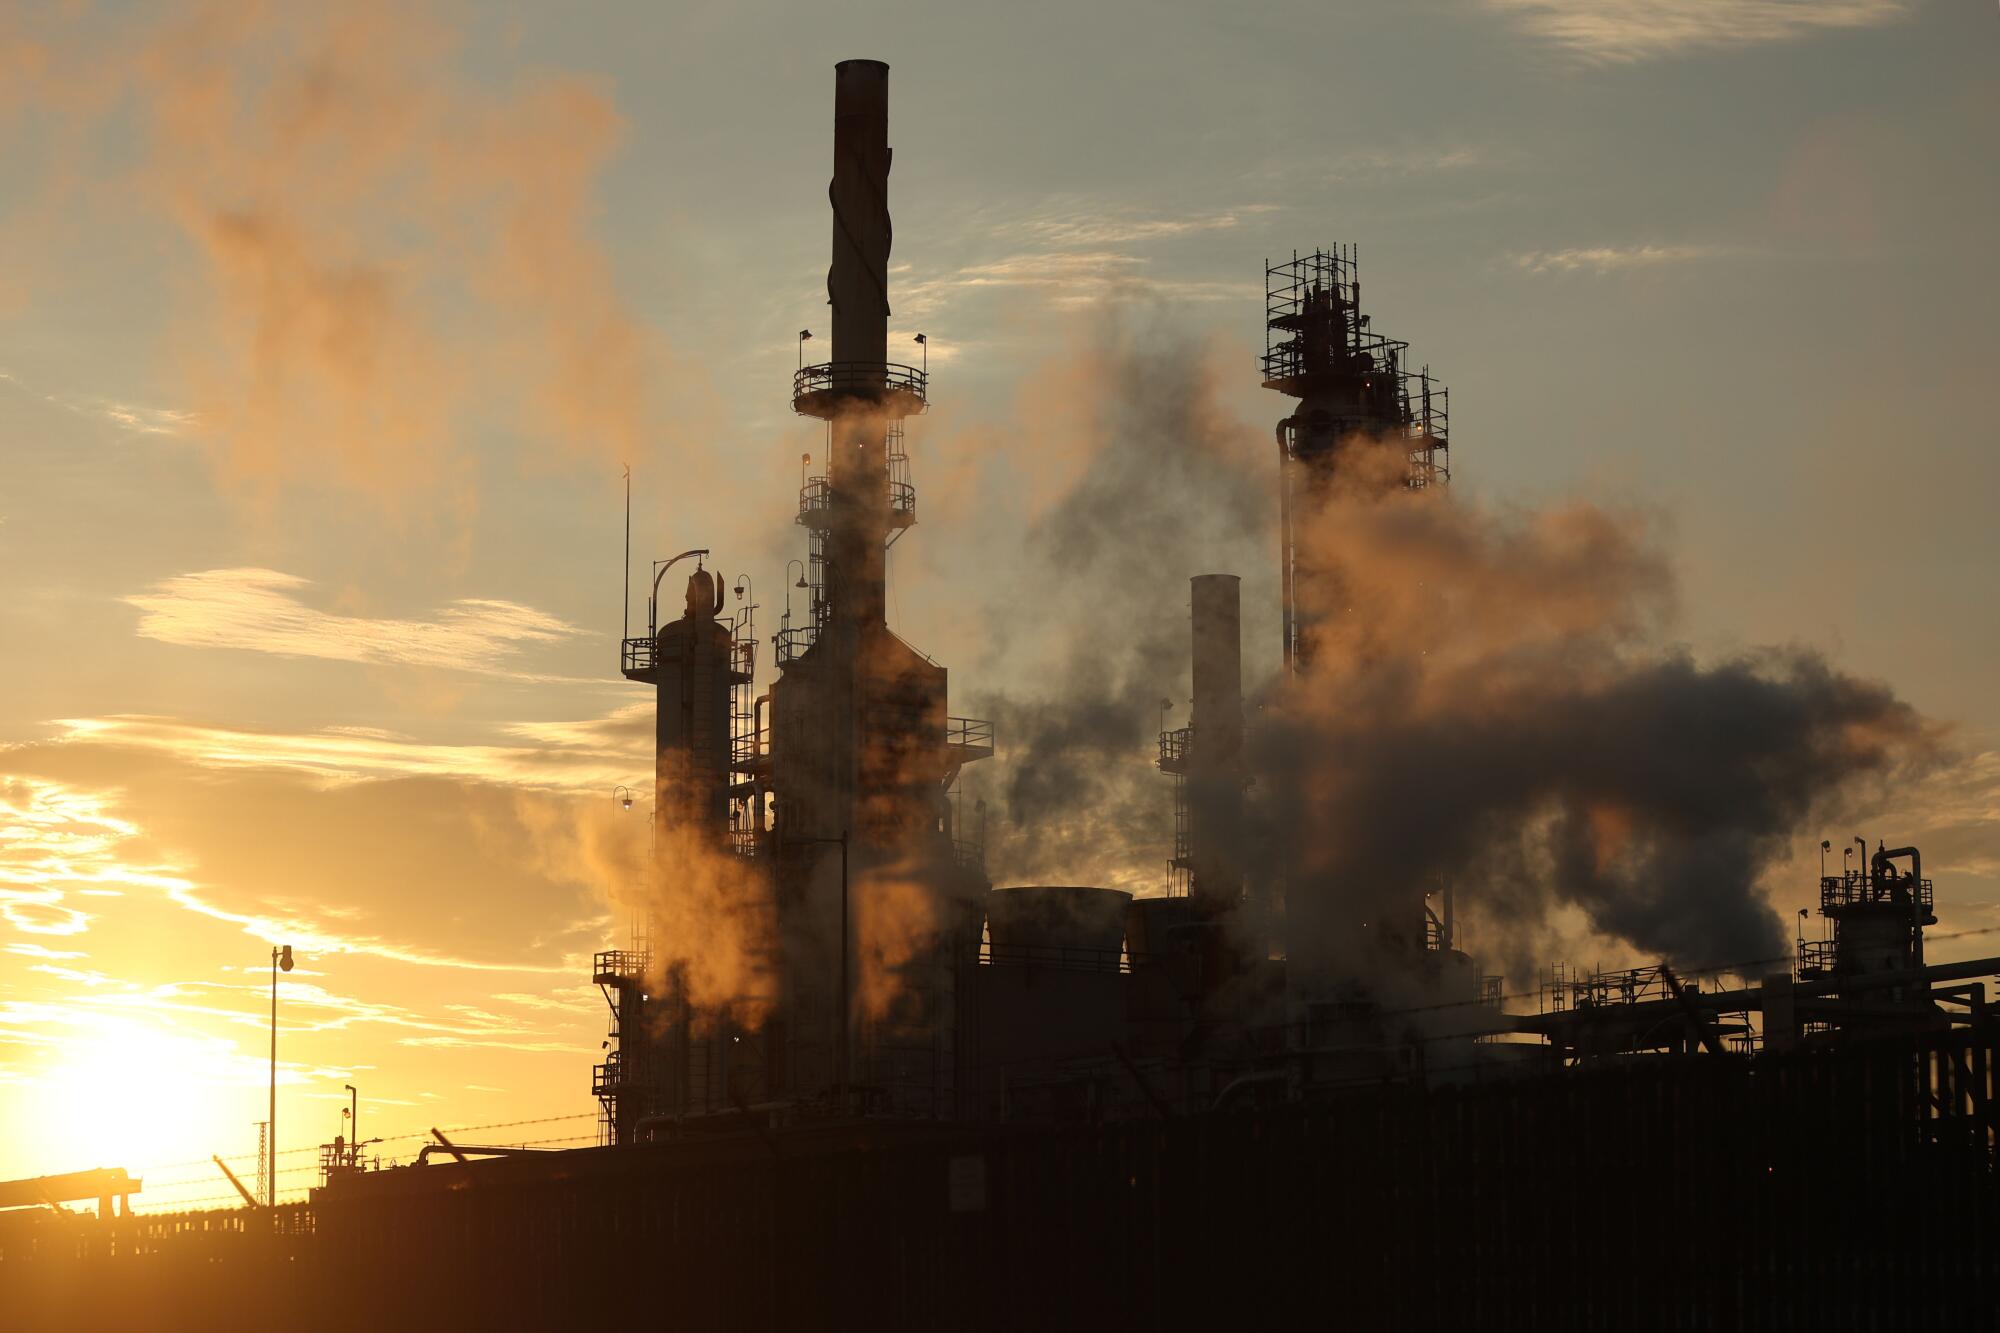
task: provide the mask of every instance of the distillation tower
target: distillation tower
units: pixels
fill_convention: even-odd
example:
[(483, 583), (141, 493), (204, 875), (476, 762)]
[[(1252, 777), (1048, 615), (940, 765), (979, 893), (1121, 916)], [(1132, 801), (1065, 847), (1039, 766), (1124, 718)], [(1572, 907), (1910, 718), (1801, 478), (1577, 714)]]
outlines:
[(796, 521), (810, 532), (808, 617), (773, 636), (780, 677), (759, 696), (749, 606), (723, 624), (721, 585), (697, 567), (683, 618), (626, 644), (625, 674), (658, 689), (654, 875), (655, 930), (728, 929), (728, 955), (741, 965), (740, 994), (692, 996), (685, 972), (660, 960), (719, 950), (715, 941), (652, 938), (649, 948), (599, 955), (596, 977), (611, 1005), (617, 1050), (598, 1070), (598, 1092), (613, 1141), (656, 1136), (694, 1116), (757, 1104), (828, 1113), (954, 1114), (962, 1082), (959, 995), (977, 961), (985, 880), (978, 841), (959, 832), (952, 795), (960, 767), (992, 753), (991, 724), (948, 715), (946, 669), (898, 638), (886, 622), (886, 549), (916, 521), (902, 423), (927, 409), (927, 370), (889, 361), (888, 66), (854, 59), (836, 66), (829, 360), (799, 368), (791, 390), (796, 413), (825, 423), (824, 472), (804, 479)]

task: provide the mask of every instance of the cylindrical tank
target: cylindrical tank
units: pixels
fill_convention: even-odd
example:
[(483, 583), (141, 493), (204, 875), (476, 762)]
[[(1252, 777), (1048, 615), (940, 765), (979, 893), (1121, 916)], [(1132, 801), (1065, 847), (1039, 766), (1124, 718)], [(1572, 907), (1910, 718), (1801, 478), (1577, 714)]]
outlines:
[(1093, 956), (1114, 961), (1123, 948), (1127, 908), (1133, 896), (1123, 891), (1087, 886), (1023, 886), (994, 889), (987, 897), (987, 930), (995, 962), (1005, 962), (1008, 955), (1023, 957), (1073, 955), (1080, 961)]
[(656, 713), (656, 818), (662, 831), (693, 826), (720, 836), (727, 825), (727, 800), (730, 772), (730, 692), (733, 681), (730, 633), (715, 619), (720, 603), (720, 589), (707, 570), (698, 570), (689, 579), (686, 614), (658, 629), (655, 653)]

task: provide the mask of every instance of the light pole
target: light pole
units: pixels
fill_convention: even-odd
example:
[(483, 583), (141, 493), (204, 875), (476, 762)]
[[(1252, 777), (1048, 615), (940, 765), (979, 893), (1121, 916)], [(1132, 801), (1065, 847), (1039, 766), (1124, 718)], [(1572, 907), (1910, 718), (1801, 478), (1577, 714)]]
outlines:
[(805, 576), (806, 572), (805, 561), (795, 558), (787, 562), (786, 572), (789, 580), (792, 566), (797, 565), (799, 570), (796, 582), (788, 581), (786, 592), (785, 624), (789, 629), (792, 613), (790, 592), (794, 589), (806, 589), (808, 585)]
[(927, 380), (927, 359), (928, 353), (927, 338), (925, 334), (919, 333), (914, 336), (914, 342), (923, 347), (923, 371)]
[(801, 372), (803, 368), (803, 347), (805, 342), (811, 339), (813, 335), (810, 330), (801, 330), (798, 336), (798, 367)]
[(277, 1173), (276, 1096), (277, 1006), (277, 978), (280, 970), (289, 973), (294, 968), (293, 951), (290, 945), (272, 948), (270, 1054), (270, 1068), (267, 1155), (269, 1168), (268, 1172), (266, 1207), (274, 1207), (277, 1190), (276, 1177)]

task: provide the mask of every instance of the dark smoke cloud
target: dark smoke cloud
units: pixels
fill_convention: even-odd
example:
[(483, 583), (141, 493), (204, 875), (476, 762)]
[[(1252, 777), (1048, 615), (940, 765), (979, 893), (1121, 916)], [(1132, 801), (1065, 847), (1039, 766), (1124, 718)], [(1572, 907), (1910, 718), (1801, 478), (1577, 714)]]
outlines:
[(1699, 965), (1779, 958), (1786, 954), (1786, 930), (1761, 893), (1763, 876), (1807, 823), (1875, 794), (1881, 780), (1927, 761), (1935, 732), (1883, 685), (1846, 676), (1807, 650), (1764, 650), (1705, 665), (1665, 639), (1675, 604), (1674, 580), (1642, 514), (1576, 503), (1511, 512), (1378, 483), (1400, 468), (1400, 450), (1357, 442), (1344, 466), (1348, 479), (1301, 519), (1300, 551), (1325, 576), (1301, 592), (1302, 613), (1318, 626), (1311, 670), (1273, 690), (1251, 734), (1257, 830), (1245, 843), (1265, 881), (1283, 883), (1295, 937), (1339, 934), (1340, 924), (1449, 885), (1482, 927), (1479, 944), (1521, 975), (1556, 908), (1578, 908), (1593, 931), (1653, 955)]
[[(1578, 502), (1514, 511), (1396, 487), (1401, 455), (1359, 442), (1319, 509), (1299, 515), (1301, 551), (1328, 575), (1301, 599), (1320, 629), (1316, 668), (1296, 681), (1269, 683), (1253, 706), (1248, 750), (1256, 776), (1239, 851), (1252, 884), (1284, 886), (1294, 948), (1322, 943), (1378, 907), (1452, 885), (1473, 946), (1521, 979), (1548, 951), (1551, 915), (1567, 908), (1644, 955), (1703, 965), (1783, 956), (1786, 930), (1761, 893), (1764, 875), (1811, 822), (1878, 800), (1882, 786), (1931, 762), (1938, 732), (1882, 685), (1842, 674), (1813, 652), (1772, 649), (1705, 664), (1672, 642), (1677, 587), (1645, 514)], [(1246, 638), (1253, 655), (1274, 556), (1275, 489), (1268, 429), (1237, 421), (1218, 406), (1217, 384), (1241, 368), (1208, 347), (1123, 336), (1080, 383), (1102, 434), (1071, 488), (1033, 526), (1023, 598), (991, 613), (1025, 637), (1054, 642), (1036, 690), (982, 701), (999, 723), (1003, 758), (982, 779), (1004, 808), (990, 864), (996, 881), (1155, 883), (1171, 839), (1170, 791), (1151, 763), (1161, 697), (1185, 704), (1188, 663), (1187, 577), (1204, 571), (1245, 573)]]

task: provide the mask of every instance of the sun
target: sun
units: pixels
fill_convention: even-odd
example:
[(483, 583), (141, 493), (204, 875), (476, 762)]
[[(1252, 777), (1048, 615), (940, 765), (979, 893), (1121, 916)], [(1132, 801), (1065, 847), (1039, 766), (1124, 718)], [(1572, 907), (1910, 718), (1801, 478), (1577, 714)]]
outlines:
[[(228, 1038), (193, 1034), (146, 1019), (117, 1014), (72, 1014), (71, 1035), (58, 1047), (50, 1046), (48, 1062), (18, 1072), (6, 1099), (8, 1131), (48, 1173), (103, 1167), (123, 1167), (137, 1174), (172, 1167), (158, 1181), (162, 1194), (170, 1179), (190, 1175), (185, 1163), (205, 1161), (210, 1153), (241, 1153), (252, 1130), (247, 1122), (259, 1118), (265, 1065)], [(134, 1204), (158, 1206), (166, 1200), (148, 1201), (143, 1191)]]

